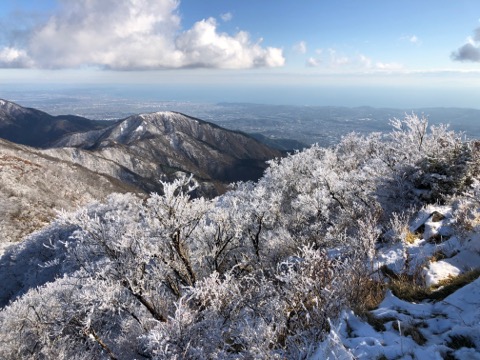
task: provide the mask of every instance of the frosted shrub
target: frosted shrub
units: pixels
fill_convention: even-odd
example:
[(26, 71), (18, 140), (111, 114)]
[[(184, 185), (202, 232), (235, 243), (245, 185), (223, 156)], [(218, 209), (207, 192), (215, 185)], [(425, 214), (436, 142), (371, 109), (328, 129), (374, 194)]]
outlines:
[[(270, 328), (274, 323), (272, 318), (269, 325), (264, 321), (273, 315), (273, 306), (265, 301), (270, 300), (276, 300), (271, 296), (267, 296), (271, 290), (271, 286), (261, 287), (249, 277), (238, 279), (228, 274), (223, 280), (219, 278), (218, 274), (214, 272), (210, 277), (198, 282), (195, 288), (178, 302), (175, 314), (164, 323), (159, 323), (143, 340), (146, 353), (157, 359), (185, 358), (198, 359), (212, 358), (228, 359), (241, 358), (245, 356), (256, 354), (266, 359), (274, 339), (266, 334), (271, 332)], [(262, 310), (262, 306), (266, 306), (268, 310)]]
[(453, 212), (455, 224), (461, 234), (466, 235), (480, 226), (480, 180), (474, 180), (474, 181), (470, 188), (460, 197), (454, 201)]
[[(388, 136), (390, 141), (386, 143), (390, 148), (386, 153), (390, 153), (389, 164), (393, 171), (391, 185), (397, 184), (397, 192), (411, 205), (419, 205), (424, 202), (430, 203), (442, 202), (449, 196), (463, 191), (468, 181), (469, 166), (468, 161), (471, 157), (471, 150), (467, 144), (462, 141), (462, 135), (449, 130), (445, 125), (428, 127), (428, 120), (424, 117), (419, 118), (416, 114), (406, 115), (403, 120), (394, 119), (392, 123), (394, 130)], [(390, 189), (395, 190), (395, 185)]]
[(179, 301), (174, 315), (165, 322), (159, 324), (143, 338), (145, 352), (156, 359), (179, 358), (213, 358), (232, 359), (249, 357), (266, 359), (279, 358), (299, 358), (307, 356), (328, 329), (328, 319), (336, 317), (345, 304), (347, 285), (346, 271), (352, 264), (347, 262), (329, 259), (325, 252), (304, 246), (295, 259), (281, 263), (273, 277), (261, 271), (256, 271), (240, 277), (234, 274), (234, 269), (223, 276), (215, 273), (200, 281)]
[(122, 353), (133, 357), (132, 350), (135, 339), (125, 339), (121, 334), (140, 332), (141, 328), (133, 309), (127, 293), (115, 284), (85, 278), (86, 273), (77, 273), (75, 277), (66, 277), (29, 292), (0, 313), (0, 359), (36, 359), (40, 358), (53, 359), (107, 359), (113, 356), (118, 358)]
[(388, 233), (386, 234), (385, 239), (394, 242), (400, 242), (406, 239), (410, 232), (409, 229), (409, 224), (415, 212), (413, 208), (408, 209), (410, 210), (404, 211), (400, 213), (392, 213), (391, 217), (386, 227), (388, 229)]

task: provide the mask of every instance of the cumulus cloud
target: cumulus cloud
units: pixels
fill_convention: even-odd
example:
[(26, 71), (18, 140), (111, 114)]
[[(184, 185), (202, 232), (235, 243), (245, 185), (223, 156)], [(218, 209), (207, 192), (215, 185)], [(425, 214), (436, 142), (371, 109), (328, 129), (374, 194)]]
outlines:
[(477, 28), (474, 33), (474, 36), (467, 38), (467, 42), (456, 51), (451, 54), (451, 58), (456, 61), (465, 61), (480, 62), (480, 28)]
[(307, 45), (305, 41), (300, 41), (294, 45), (293, 48), (294, 51), (301, 54), (305, 54), (307, 51)]
[(216, 22), (213, 17), (196, 23), (192, 28), (179, 36), (176, 41), (176, 47), (184, 58), (185, 66), (198, 67), (231, 68), (275, 67), (284, 65), (284, 60), (281, 49), (271, 48), (272, 47), (262, 48), (260, 44), (261, 40), (253, 45), (250, 41), (248, 33), (241, 31), (234, 36), (223, 34), (219, 34), (216, 30)]
[(219, 32), (215, 19), (211, 18), (199, 21), (189, 29), (181, 31), (181, 21), (178, 12), (179, 1), (175, 0), (59, 0), (62, 6), (58, 13), (52, 16), (41, 26), (37, 27), (31, 33), (24, 47), (6, 47), (0, 50), (0, 67), (72, 68), (87, 66), (96, 66), (119, 70), (177, 68), (200, 67), (238, 69), (257, 67), (272, 67), (283, 66), (285, 61), (282, 49), (262, 46), (261, 41), (252, 42), (247, 32), (241, 31), (233, 35)]

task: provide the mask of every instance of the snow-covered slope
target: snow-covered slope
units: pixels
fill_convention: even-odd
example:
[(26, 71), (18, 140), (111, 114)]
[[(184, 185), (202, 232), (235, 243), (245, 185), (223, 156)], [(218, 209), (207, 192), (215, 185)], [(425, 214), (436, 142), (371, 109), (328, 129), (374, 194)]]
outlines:
[(0, 99), (0, 113), (2, 117), (2, 118), (8, 115), (13, 115), (11, 116), (28, 113), (30, 111), (29, 110), (18, 105), (12, 102), (7, 101), (2, 99)]
[[(338, 322), (334, 323), (328, 337), (321, 345), (311, 360), (336, 359), (460, 359), (480, 359), (480, 215), (480, 209), (477, 210), (477, 218), (471, 217), (474, 227), (467, 225), (468, 231), (462, 231), (458, 206), (430, 206), (420, 211), (412, 222), (409, 230), (416, 233), (410, 243), (403, 241), (394, 245), (379, 247), (376, 265), (378, 269), (382, 266), (389, 268), (388, 274), (418, 276), (426, 282), (421, 287), (431, 288), (431, 294), (425, 294), (418, 288), (419, 295), (410, 292), (407, 296), (418, 296), (418, 299), (401, 299), (406, 295), (399, 291), (387, 291), (385, 298), (376, 309), (371, 311), (368, 316), (361, 317), (350, 311), (345, 311)], [(467, 278), (463, 284), (455, 285), (454, 280), (463, 276)], [(414, 281), (405, 285), (415, 289)]]
[[(237, 184), (231, 191), (213, 199), (190, 196), (196, 185), (190, 177), (180, 177), (172, 182), (162, 181), (163, 193), (144, 198), (129, 194), (112, 194), (105, 200), (60, 216), (55, 223), (31, 235), (26, 241), (8, 248), (0, 259), (0, 304), (0, 358), (167, 359), (415, 359), (476, 359), (480, 350), (480, 303), (478, 278), (480, 274), (480, 142), (464, 140), (444, 127), (428, 129), (426, 119), (413, 115), (394, 122), (395, 130), (388, 134), (348, 135), (336, 147), (327, 149), (316, 146), (272, 162), (260, 181)], [(150, 139), (146, 133), (137, 138), (147, 124), (140, 118), (91, 141), (95, 153), (135, 145), (139, 155)], [(74, 156), (88, 158), (89, 150), (82, 150)], [(167, 139), (174, 139), (163, 126)]]
[(16, 143), (45, 148), (66, 148), (61, 151), (50, 151), (49, 155), (67, 161), (74, 162), (96, 172), (110, 176), (147, 191), (161, 191), (159, 180), (177, 178), (180, 173), (193, 174), (202, 183), (201, 194), (212, 196), (224, 192), (226, 183), (242, 180), (257, 180), (262, 174), (266, 167), (265, 161), (282, 156), (281, 153), (242, 133), (227, 130), (210, 123), (174, 112), (161, 112), (131, 116), (118, 122), (95, 121), (75, 116), (52, 116), (36, 109), (26, 108), (5, 100), (0, 100), (0, 137)]

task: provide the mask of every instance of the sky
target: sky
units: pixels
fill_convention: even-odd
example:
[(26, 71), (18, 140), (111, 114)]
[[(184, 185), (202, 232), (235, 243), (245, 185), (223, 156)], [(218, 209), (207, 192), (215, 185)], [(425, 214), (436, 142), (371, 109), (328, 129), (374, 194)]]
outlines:
[(220, 102), (224, 101), (310, 105), (380, 106), (401, 107), (444, 106), (480, 108), (480, 0), (330, 0), (96, 0), (1, 0), (0, 14), (0, 92), (14, 89), (46, 91), (53, 88), (92, 88), (116, 91), (126, 96), (167, 98), (174, 97), (184, 100)]

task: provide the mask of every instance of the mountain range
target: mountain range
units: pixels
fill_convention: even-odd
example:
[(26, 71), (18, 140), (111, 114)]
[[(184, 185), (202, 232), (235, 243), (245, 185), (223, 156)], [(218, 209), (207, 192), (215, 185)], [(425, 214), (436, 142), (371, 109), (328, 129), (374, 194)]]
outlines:
[(266, 161), (284, 155), (280, 152), (240, 132), (230, 131), (213, 124), (175, 112), (160, 112), (136, 115), (118, 121), (96, 121), (74, 116), (52, 116), (36, 109), (26, 108), (5, 100), (0, 100), (0, 139), (0, 165), (1, 171), (0, 182), (3, 219), (0, 224), (4, 234), (10, 234), (7, 241), (13, 241), (51, 221), (55, 214), (54, 209), (72, 209), (95, 199), (101, 199), (112, 192), (135, 192), (139, 193), (162, 192), (162, 181), (170, 181), (183, 175), (193, 175), (198, 187), (196, 194), (211, 197), (223, 193), (231, 182), (257, 180), (266, 168)]
[(70, 159), (90, 168), (90, 161), (82, 155), (86, 152), (115, 163), (148, 181), (145, 190), (159, 190), (148, 187), (160, 177), (169, 179), (177, 173), (182, 172), (194, 174), (198, 181), (215, 184), (258, 179), (262, 174), (267, 160), (281, 156), (281, 153), (242, 133), (226, 130), (216, 125), (175, 112), (159, 112), (155, 113), (131, 116), (104, 129), (72, 134), (62, 138), (53, 145), (57, 148), (68, 148)]

